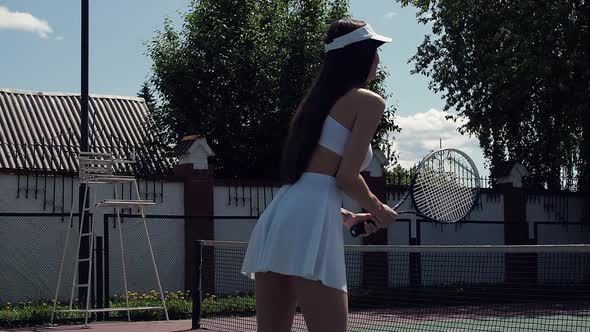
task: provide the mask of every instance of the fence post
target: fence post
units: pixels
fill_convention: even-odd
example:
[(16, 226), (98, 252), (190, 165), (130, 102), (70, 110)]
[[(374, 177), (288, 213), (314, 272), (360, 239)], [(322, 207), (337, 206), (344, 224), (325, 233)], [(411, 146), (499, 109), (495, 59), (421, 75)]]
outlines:
[[(411, 289), (416, 289), (420, 288), (422, 284), (421, 261), (421, 254), (418, 252), (409, 253), (409, 281)], [(416, 220), (415, 224), (416, 226), (416, 237), (412, 238), (411, 236), (409, 244), (411, 245), (418, 246), (420, 245), (420, 233), (421, 229), (420, 224), (420, 220)], [(410, 227), (412, 225), (410, 221)]]
[[(504, 243), (507, 245), (524, 245), (531, 244), (529, 229), (526, 212), (527, 199), (527, 195), (522, 185), (522, 179), (529, 174), (522, 164), (514, 161), (504, 161), (495, 165), (493, 177), (497, 179), (496, 183), (496, 187), (503, 196), (504, 208)], [(534, 253), (510, 253), (505, 255), (505, 282), (512, 283), (522, 286), (536, 284), (537, 278), (537, 255)]]
[[(104, 265), (104, 296), (105, 302), (104, 306), (107, 308), (109, 307), (110, 299), (110, 265), (109, 254), (110, 250), (109, 235), (109, 217), (107, 214), (103, 214), (103, 233)], [(108, 321), (110, 317), (110, 312), (104, 312), (103, 318)]]
[[(96, 236), (96, 247), (95, 251), (96, 255), (96, 307), (99, 308), (103, 308), (104, 304), (104, 289), (103, 278), (104, 274), (103, 265), (103, 257), (104, 253), (103, 248), (103, 236)], [(103, 320), (104, 318), (103, 313), (99, 312), (97, 315), (97, 320)]]
[(201, 298), (202, 300), (201, 291), (201, 277), (202, 255), (202, 241), (198, 240), (199, 241), (194, 241), (193, 246), (194, 268), (194, 274), (192, 282), (192, 324), (192, 330), (199, 329), (201, 328)]
[[(364, 287), (373, 288), (387, 288), (389, 279), (388, 274), (389, 270), (387, 253), (383, 252), (368, 252), (363, 254), (363, 261), (362, 282)], [(386, 192), (385, 179), (382, 175), (374, 176), (365, 173), (365, 181), (370, 189), (382, 202), (386, 202), (387, 198)], [(384, 245), (388, 244), (388, 229), (382, 229), (374, 234), (365, 238), (363, 242), (366, 245)]]

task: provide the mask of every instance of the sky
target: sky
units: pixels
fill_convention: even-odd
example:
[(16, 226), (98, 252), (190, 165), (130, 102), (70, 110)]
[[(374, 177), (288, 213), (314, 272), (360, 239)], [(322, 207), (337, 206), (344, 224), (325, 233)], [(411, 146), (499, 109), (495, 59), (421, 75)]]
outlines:
[[(445, 120), (444, 103), (441, 97), (428, 89), (428, 79), (421, 75), (409, 74), (414, 65), (408, 62), (430, 29), (417, 22), (415, 7), (402, 7), (394, 0), (349, 0), (352, 17), (369, 22), (377, 33), (391, 37), (393, 41), (381, 47), (380, 56), (381, 62), (391, 75), (386, 82), (387, 91), (393, 95), (386, 102), (397, 107), (396, 121), (403, 131), (395, 134), (394, 146), (399, 153), (399, 164), (407, 167), (415, 164), (428, 152), (441, 146), (461, 149), (472, 157), (484, 176), (487, 171), (478, 141), (475, 137), (462, 136), (456, 130), (457, 124)], [(0, 0), (0, 88), (17, 89), (50, 92), (80, 92), (80, 0)], [(145, 43), (152, 39), (158, 30), (162, 29), (164, 19), (169, 16), (178, 28), (182, 25), (181, 13), (186, 11), (189, 0), (90, 0), (90, 60), (89, 89), (92, 94), (135, 96), (150, 74), (151, 61), (147, 55)]]

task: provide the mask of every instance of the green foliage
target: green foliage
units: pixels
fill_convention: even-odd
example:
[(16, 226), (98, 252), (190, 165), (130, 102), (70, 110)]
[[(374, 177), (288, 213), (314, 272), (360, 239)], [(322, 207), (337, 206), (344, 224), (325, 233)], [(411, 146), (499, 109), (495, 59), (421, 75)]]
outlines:
[(156, 110), (157, 104), (156, 106), (156, 101), (151, 91), (149, 84), (149, 82), (144, 82), (144, 83), (141, 88), (137, 95), (139, 97), (144, 99), (146, 103), (146, 105), (148, 109), (153, 114)]
[[(170, 20), (164, 21), (164, 27), (148, 45), (148, 53), (153, 62), (153, 76), (151, 80), (162, 103), (154, 119), (164, 134), (161, 140), (167, 144), (175, 143), (184, 135), (197, 133), (206, 136), (215, 153), (216, 175), (224, 177), (277, 178), (282, 147), (292, 114), (318, 70), (324, 55), (323, 42), (326, 25), (348, 14), (348, 0), (315, 0), (305, 1), (283, 0), (194, 0), (184, 15), (184, 25), (178, 32), (174, 29)], [(386, 147), (384, 132), (394, 129), (392, 119), (395, 109), (391, 108), (374, 143)], [(380, 73), (381, 81), (375, 88), (383, 90), (384, 73)]]
[(12, 327), (24, 325), (41, 324), (44, 322), (49, 321), (51, 314), (52, 307), (49, 303), (41, 302), (13, 303), (8, 302), (4, 307), (0, 307), (0, 327)]
[[(393, 150), (391, 139), (387, 139), (390, 134), (401, 131), (400, 127), (395, 124), (394, 119), (396, 108), (391, 104), (385, 111), (381, 122), (377, 128), (372, 144), (380, 149), (385, 155), (388, 160), (390, 165), (396, 164), (397, 158), (396, 151)], [(387, 99), (392, 97), (392, 94), (386, 91), (385, 80), (389, 75), (385, 67), (380, 64), (377, 73), (376, 78), (369, 85), (369, 89), (377, 93)]]
[(589, 68), (590, 50), (590, 4), (585, 0), (509, 1), (462, 0), (452, 1), (430, 0), (399, 0), (404, 5), (413, 5), (419, 8), (418, 19), (423, 23), (432, 24), (432, 34), (427, 35), (411, 60), (416, 64), (413, 73), (420, 73), (430, 77), (430, 89), (442, 93), (446, 102), (445, 110), (455, 110), (458, 114), (449, 117), (465, 116), (469, 121), (460, 129), (465, 133), (475, 134), (479, 139), (486, 158), (493, 163), (507, 158), (522, 161), (531, 174), (529, 184), (534, 187), (554, 189), (590, 189), (590, 72)]
[(233, 294), (235, 295), (222, 296), (218, 297), (215, 295), (210, 295), (205, 297), (202, 302), (203, 317), (227, 316), (246, 315), (255, 315), (255, 296), (252, 294)]
[(410, 185), (412, 178), (415, 174), (416, 166), (409, 168), (403, 168), (401, 165), (397, 164), (393, 167), (388, 168), (384, 172), (384, 176), (387, 184), (391, 185), (408, 186)]
[[(53, 301), (37, 301), (24, 303), (6, 303), (0, 310), (0, 327), (7, 327), (11, 328), (23, 326), (44, 325), (50, 322), (53, 305)], [(251, 294), (236, 294), (220, 297), (214, 295), (205, 297), (202, 302), (202, 316), (207, 317), (234, 314), (253, 314), (255, 310), (255, 297)], [(175, 292), (164, 292), (169, 318), (173, 320), (180, 319), (190, 319), (192, 314), (192, 302), (189, 291), (179, 291)], [(141, 294), (134, 292), (128, 292), (129, 306), (136, 307), (161, 306), (160, 296), (157, 291), (153, 290), (146, 294)], [(131, 312), (131, 320), (138, 321), (165, 320), (163, 310), (139, 310)], [(66, 313), (58, 312), (54, 322), (61, 324), (80, 324), (85, 317), (80, 313)], [(109, 302), (109, 306), (114, 308), (127, 306), (123, 294), (113, 296)], [(110, 313), (110, 320), (127, 320), (127, 311), (115, 311)], [(67, 309), (67, 305), (59, 302), (57, 309)]]
[[(167, 132), (170, 128), (163, 120), (165, 117), (165, 110), (158, 103), (150, 87), (149, 81), (145, 81), (137, 95), (137, 96), (144, 99), (148, 112), (145, 124), (146, 132), (150, 134), (145, 138), (144, 144), (140, 147), (136, 147), (137, 158), (142, 162), (139, 163), (156, 166), (153, 173), (160, 174), (171, 172), (171, 169), (160, 169), (161, 162), (154, 162), (154, 160), (162, 160), (168, 158), (164, 154), (174, 145), (168, 138)], [(137, 173), (140, 175), (149, 175), (143, 174)]]

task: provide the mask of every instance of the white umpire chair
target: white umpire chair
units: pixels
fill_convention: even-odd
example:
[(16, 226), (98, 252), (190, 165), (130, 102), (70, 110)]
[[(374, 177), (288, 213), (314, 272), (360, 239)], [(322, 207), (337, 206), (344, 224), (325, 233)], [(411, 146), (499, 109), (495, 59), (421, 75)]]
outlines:
[[(95, 312), (127, 311), (127, 317), (130, 322), (130, 310), (163, 310), (167, 321), (169, 321), (168, 314), (149, 234), (145, 217), (144, 209), (156, 205), (152, 200), (141, 200), (137, 182), (135, 176), (123, 176), (114, 174), (116, 164), (134, 163), (134, 160), (117, 159), (108, 153), (81, 152), (79, 156), (79, 184), (86, 184), (83, 196), (83, 210), (79, 219), (83, 222), (86, 212), (94, 215), (95, 209), (106, 208), (116, 208), (116, 225), (118, 229), (121, 254), (123, 276), (125, 291), (126, 306), (114, 308), (91, 308), (90, 303), (91, 288), (92, 284), (91, 274), (93, 262), (93, 258), (95, 227), (96, 222), (92, 222), (89, 233), (83, 232), (83, 227), (79, 227), (78, 247), (75, 253), (76, 259), (72, 281), (69, 305), (67, 309), (56, 310), (59, 292), (70, 235), (72, 227), (67, 230), (55, 295), (50, 325), (52, 324), (56, 312), (76, 312), (85, 314), (85, 326), (87, 326), (89, 314)], [(161, 306), (149, 307), (129, 307), (126, 267), (121, 222), (121, 209), (128, 208), (139, 209), (144, 227), (145, 233), (161, 299)], [(134, 188), (138, 199), (119, 199), (116, 184), (130, 183)], [(85, 308), (76, 309), (73, 307), (74, 293), (77, 288), (86, 289), (86, 301)], [(99, 186), (112, 185), (114, 190), (114, 198), (97, 202), (97, 197), (99, 193)], [(89, 252), (86, 258), (79, 258), (80, 246), (83, 238), (89, 239)], [(77, 282), (79, 273), (87, 273), (87, 283), (81, 285)], [(78, 271), (79, 262), (88, 262), (88, 271)], [(92, 202), (86, 209), (86, 202), (92, 195), (91, 189), (95, 190)], [(70, 215), (70, 225), (72, 225), (74, 208), (72, 204)]]

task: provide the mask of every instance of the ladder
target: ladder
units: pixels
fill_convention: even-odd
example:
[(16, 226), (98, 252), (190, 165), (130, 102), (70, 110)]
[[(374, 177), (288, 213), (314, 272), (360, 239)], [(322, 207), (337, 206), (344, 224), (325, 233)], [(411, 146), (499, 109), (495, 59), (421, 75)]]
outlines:
[[(149, 234), (145, 217), (144, 209), (155, 205), (154, 201), (141, 199), (136, 178), (132, 176), (115, 175), (114, 171), (116, 163), (134, 163), (134, 160), (115, 159), (110, 153), (81, 152), (79, 156), (79, 183), (87, 184), (83, 193), (82, 212), (80, 218), (82, 222), (79, 227), (78, 242), (76, 253), (76, 262), (74, 270), (68, 309), (56, 309), (69, 240), (72, 227), (74, 205), (72, 204), (70, 215), (70, 226), (67, 230), (55, 295), (50, 323), (52, 326), (56, 312), (85, 313), (85, 319), (84, 326), (88, 327), (88, 318), (90, 313), (103, 312), (127, 311), (127, 317), (130, 322), (130, 310), (163, 310), (168, 323), (169, 318)], [(114, 208), (116, 212), (116, 224), (118, 231), (121, 254), (123, 278), (124, 282), (126, 306), (114, 308), (91, 308), (90, 301), (92, 281), (91, 277), (92, 271), (95, 228), (95, 221), (91, 222), (89, 233), (84, 231), (82, 225), (86, 213), (93, 213), (98, 208)], [(161, 299), (161, 306), (143, 307), (129, 307), (127, 279), (121, 222), (121, 210), (127, 208), (140, 209), (142, 220)], [(135, 188), (136, 199), (118, 199), (117, 184), (129, 184)], [(86, 299), (85, 308), (77, 309), (73, 308), (74, 293), (76, 289), (86, 289)], [(114, 190), (114, 198), (97, 202), (98, 191), (100, 185), (112, 185)], [(88, 257), (80, 258), (80, 250), (82, 239), (88, 239), (89, 245)], [(93, 204), (86, 208), (86, 203), (89, 199), (91, 187), (95, 188)], [(80, 273), (87, 273), (87, 282), (82, 284), (77, 282)], [(88, 271), (78, 271), (79, 263), (88, 262)]]

